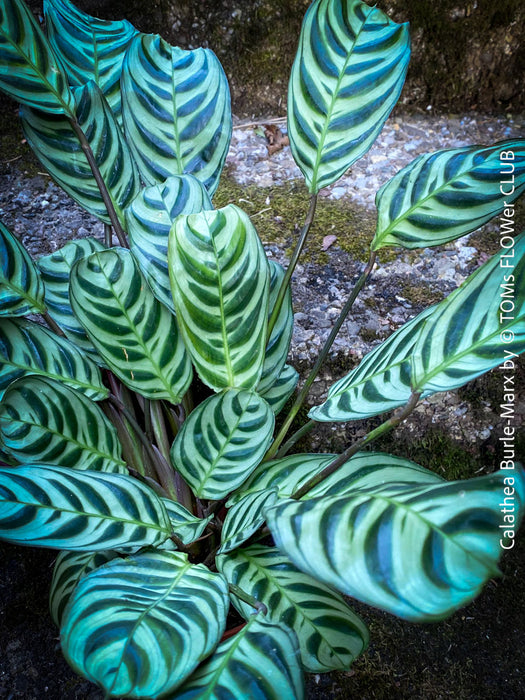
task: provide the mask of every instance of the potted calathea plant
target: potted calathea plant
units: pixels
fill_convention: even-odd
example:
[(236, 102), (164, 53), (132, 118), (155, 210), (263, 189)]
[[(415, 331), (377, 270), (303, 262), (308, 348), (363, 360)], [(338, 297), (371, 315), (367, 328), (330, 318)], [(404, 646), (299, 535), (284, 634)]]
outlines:
[[(45, 34), (22, 0), (1, 0), (0, 87), (19, 102), (26, 139), (53, 178), (74, 200), (105, 223), (106, 240), (79, 239), (34, 262), (6, 226), (1, 226), (0, 415), (0, 535), (6, 542), (59, 549), (49, 598), (65, 656), (75, 670), (103, 688), (107, 697), (158, 698), (222, 697), (301, 698), (305, 673), (347, 668), (366, 647), (369, 632), (342, 594), (414, 621), (438, 621), (472, 600), (498, 570), (497, 561), (517, 530), (525, 497), (525, 477), (512, 455), (492, 474), (453, 483), (406, 459), (364, 448), (409, 415), (421, 398), (458, 387), (498, 365), (510, 365), (525, 348), (525, 235), (513, 237), (447, 298), (407, 322), (331, 387), (325, 402), (311, 410), (306, 428), (290, 435), (290, 427), (351, 305), (372, 271), (377, 251), (387, 246), (428, 247), (456, 240), (512, 206), (525, 187), (525, 142), (518, 140), (440, 151), (418, 157), (377, 192), (377, 226), (368, 261), (315, 366), (297, 394), (298, 373), (286, 363), (293, 321), (289, 281), (313, 220), (318, 191), (334, 182), (370, 147), (400, 95), (409, 59), (409, 29), (359, 0), (314, 0), (305, 16), (289, 84), (288, 130), (292, 152), (311, 193), (309, 211), (287, 271), (268, 259), (249, 217), (234, 204), (215, 210), (212, 200), (230, 142), (231, 122), (229, 87), (217, 58), (209, 49), (182, 50), (125, 22), (101, 21), (79, 11), (67, 0), (44, 0)], [(292, 449), (299, 435), (318, 421), (350, 421), (382, 414), (386, 420), (341, 454), (296, 454)], [(502, 163), (512, 174), (512, 187), (501, 188)], [(274, 437), (275, 415), (287, 408)], [(230, 605), (241, 615), (229, 625)], [(508, 303), (501, 309), (501, 289)]]

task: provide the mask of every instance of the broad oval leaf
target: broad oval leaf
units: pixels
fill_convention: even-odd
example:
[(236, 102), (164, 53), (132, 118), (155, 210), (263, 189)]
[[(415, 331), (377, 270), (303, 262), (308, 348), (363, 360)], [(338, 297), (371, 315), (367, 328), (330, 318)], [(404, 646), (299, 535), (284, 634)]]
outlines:
[(250, 474), (262, 459), (271, 441), (274, 425), (274, 415), (267, 403), (254, 392), (232, 389), (209, 397), (192, 411), (177, 435), (171, 449), (171, 461), (198, 497), (219, 500), (238, 487)]
[(58, 554), (53, 571), (53, 575), (50, 588), (50, 614), (55, 624), (60, 628), (66, 607), (77, 584), (83, 576), (110, 561), (117, 556), (115, 552), (102, 551), (98, 552), (71, 552), (63, 551)]
[(174, 175), (167, 178), (165, 182), (147, 187), (139, 192), (126, 211), (126, 219), (131, 249), (140, 266), (142, 272), (157, 298), (169, 308), (174, 311), (168, 268), (168, 238), (171, 227), (177, 216), (213, 209), (207, 190), (193, 175)]
[(201, 48), (189, 51), (171, 46), (158, 35), (139, 34), (132, 41), (125, 56), (121, 81), (123, 105), (123, 118), (126, 135), (140, 168), (142, 177), (148, 184), (161, 183), (171, 175), (188, 173), (198, 178), (212, 196), (216, 188), (229, 146), (232, 129), (229, 88), (222, 66), (211, 50)]
[(115, 428), (95, 402), (62, 383), (42, 376), (27, 376), (19, 379), (9, 385), (0, 404), (0, 442), (3, 450), (22, 464), (39, 462), (59, 466), (99, 471), (128, 473), (121, 455), (121, 449)]
[(41, 313), (47, 309), (44, 300), (44, 287), (38, 271), (26, 250), (16, 237), (0, 222), (0, 316), (22, 316), (32, 313)]
[(228, 607), (228, 587), (222, 575), (209, 571), (203, 564), (193, 565), (188, 562), (187, 555), (177, 552), (148, 552), (122, 560), (114, 560), (84, 577), (78, 584), (66, 613), (61, 631), (62, 648), (67, 659), (75, 670), (104, 689), (107, 697), (155, 698), (172, 691), (186, 679), (203, 659), (211, 653), (220, 639), (225, 627)]
[(426, 320), (433, 312), (436, 306), (428, 308), (402, 326), (378, 346), (365, 355), (357, 367), (348, 374), (337, 381), (330, 387), (327, 398), (324, 403), (311, 409), (308, 416), (317, 421), (342, 421), (357, 420), (377, 415), (406, 404), (412, 392), (411, 357)]
[(288, 97), (288, 130), (293, 157), (304, 174), (309, 190), (314, 193), (336, 181), (345, 171), (371, 147), (398, 98), (404, 81), (410, 54), (410, 42), (407, 24), (399, 25), (393, 22), (380, 10), (357, 0), (314, 0), (305, 15), (297, 53), (291, 72)]
[(0, 88), (17, 101), (49, 113), (71, 115), (73, 111), (73, 97), (69, 89), (66, 75), (62, 66), (54, 55), (50, 44), (44, 35), (30, 9), (23, 0), (3, 0), (0, 9)]
[(171, 535), (171, 524), (164, 505), (156, 493), (137, 480), (125, 475), (76, 470), (39, 464), (0, 469), (0, 538), (17, 544), (75, 551), (112, 550), (126, 552), (142, 547), (160, 545)]
[(95, 362), (102, 363), (101, 359), (87, 335), (84, 329), (72, 311), (69, 296), (69, 285), (71, 270), (77, 261), (84, 258), (97, 251), (104, 250), (104, 246), (96, 238), (85, 238), (71, 241), (58, 250), (47, 256), (41, 257), (37, 263), (45, 288), (45, 300), (49, 314), (73, 343), (91, 356)]
[(65, 338), (59, 337), (43, 326), (21, 319), (13, 319), (1, 318), (0, 323), (0, 399), (9, 384), (16, 379), (25, 375), (39, 375), (58, 380), (79, 391), (95, 401), (108, 398), (108, 389), (104, 386), (98, 366)]
[(172, 527), (173, 533), (181, 540), (183, 544), (190, 544), (199, 538), (204, 531), (207, 525), (213, 519), (213, 514), (205, 518), (199, 518), (195, 516), (183, 506), (177, 502), (167, 498), (161, 498), (164, 504), (168, 513)]
[[(517, 199), (525, 190), (525, 140), (510, 140), (501, 142), (489, 147), (473, 146), (443, 150), (420, 156), (399, 172), (377, 192), (376, 201), (378, 212), (377, 230), (370, 248), (377, 250), (390, 245), (400, 246), (410, 249), (444, 244), (477, 229)], [(511, 173), (512, 186), (503, 184), (505, 170)], [(502, 160), (502, 154), (513, 154), (512, 160)]]
[(266, 340), (269, 285), (268, 265), (263, 247), (249, 217), (235, 205), (228, 205), (222, 209), (179, 217), (172, 227), (169, 238), (168, 259), (173, 297), (177, 313), (177, 318), (193, 362), (201, 379), (216, 391), (230, 387), (253, 389), (257, 386), (262, 370)]
[(258, 389), (258, 393), (266, 400), (276, 415), (283, 409), (286, 403), (295, 391), (299, 378), (299, 373), (291, 366), (285, 364), (283, 369), (278, 377), (269, 388), (261, 392)]
[[(317, 673), (340, 669), (347, 670), (355, 659), (365, 650), (369, 640), (369, 633), (365, 624), (346, 603), (341, 595), (300, 570), (277, 548), (257, 545), (238, 550), (226, 556), (222, 555), (217, 559), (218, 568), (228, 581), (267, 606), (266, 620), (285, 624), (296, 633), (299, 643), (302, 665), (307, 672)], [(247, 604), (232, 595), (232, 602), (243, 617), (249, 619), (254, 610)]]
[(139, 32), (126, 20), (116, 21), (101, 20), (84, 13), (67, 0), (44, 0), (44, 12), (47, 36), (54, 50), (67, 70), (67, 74), (70, 85), (83, 85), (93, 79), (102, 91), (116, 117), (120, 117), (121, 110), (120, 77), (125, 52), (132, 38)]
[(251, 617), (243, 628), (233, 636), (220, 644), (211, 658), (201, 665), (175, 695), (171, 696), (172, 700), (215, 700), (222, 698), (257, 698), (269, 700), (302, 700), (305, 696), (303, 675), (298, 658), (297, 639), (286, 625), (268, 621), (259, 614)]
[[(511, 473), (507, 471), (462, 481), (415, 485), (392, 482), (361, 489), (342, 497), (324, 496), (304, 501), (280, 501), (266, 512), (267, 522), (278, 546), (303, 571), (346, 594), (409, 620), (428, 621), (442, 619), (474, 598), (488, 579), (498, 572), (497, 563), (507, 539), (504, 529), (517, 529), (525, 497), (525, 477), (522, 470)], [(500, 505), (506, 493), (504, 487), (512, 497), (512, 526), (506, 525)]]
[(278, 500), (277, 489), (268, 489), (268, 490), (251, 493), (244, 496), (229, 509), (223, 524), (221, 535), (221, 545), (217, 553), (222, 554), (232, 551), (248, 540), (265, 522), (265, 509), (272, 505)]
[(412, 383), (415, 389), (430, 393), (454, 389), (495, 367), (525, 351), (525, 232), (514, 240), (511, 253), (505, 248), (479, 268), (464, 282), (462, 286), (437, 305), (425, 323), (412, 351)]
[(156, 299), (145, 281), (131, 252), (122, 248), (111, 248), (91, 255), (77, 262), (71, 273), (70, 298), (73, 311), (87, 332), (93, 344), (110, 369), (129, 387), (137, 391), (144, 397), (156, 399), (165, 398), (175, 403), (179, 402), (191, 382), (191, 363), (180, 336), (174, 316)]
[[(67, 118), (24, 108), (21, 112), (23, 130), (29, 144), (42, 164), (61, 188), (65, 190), (80, 206), (107, 224), (111, 223), (103, 198), (82, 147)], [(76, 118), (92, 149), (97, 166), (104, 181), (117, 216), (124, 227), (125, 224), (123, 210), (134, 198), (140, 187), (139, 172), (117, 122), (99, 88), (94, 82), (90, 81), (82, 87), (73, 88)]]

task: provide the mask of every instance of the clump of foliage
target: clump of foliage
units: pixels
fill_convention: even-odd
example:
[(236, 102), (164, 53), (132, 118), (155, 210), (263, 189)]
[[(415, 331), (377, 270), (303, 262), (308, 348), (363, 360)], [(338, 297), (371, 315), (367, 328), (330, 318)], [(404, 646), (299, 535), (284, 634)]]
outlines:
[[(325, 402), (309, 411), (310, 421), (292, 436), (288, 432), (353, 302), (373, 270), (377, 250), (388, 246), (425, 247), (446, 243), (472, 231), (504, 209), (506, 217), (525, 188), (525, 141), (444, 150), (418, 157), (377, 193), (378, 221), (368, 261), (318, 359), (274, 437), (275, 416), (295, 393), (299, 375), (287, 362), (293, 320), (289, 282), (313, 221), (318, 191), (334, 182), (370, 147), (399, 97), (409, 59), (409, 30), (359, 0), (314, 0), (305, 17), (289, 87), (288, 130), (293, 154), (311, 192), (308, 213), (287, 271), (268, 259), (249, 217), (234, 204), (215, 210), (212, 201), (229, 145), (231, 126), (229, 90), (221, 67), (211, 50), (181, 50), (152, 35), (139, 34), (129, 23), (101, 21), (79, 11), (66, 0), (45, 0), (45, 35), (22, 0), (4, 0), (0, 12), (0, 87), (20, 102), (25, 137), (51, 175), (80, 205), (106, 223), (106, 240), (79, 239), (35, 263), (7, 228), (1, 225), (0, 363), (0, 537), (14, 543), (59, 549), (51, 590), (51, 613), (60, 629), (63, 652), (75, 670), (103, 688), (107, 697), (158, 698), (223, 697), (300, 698), (304, 695), (303, 673), (347, 668), (368, 644), (368, 629), (342, 597), (343, 593), (412, 621), (440, 620), (473, 599), (496, 572), (501, 549), (511, 545), (525, 498), (525, 477), (510, 457), (504, 470), (452, 483), (410, 461), (364, 448), (408, 417), (421, 397), (458, 387), (504, 362), (507, 368), (525, 347), (525, 235), (514, 237), (447, 298), (406, 323), (331, 388)], [(398, 410), (341, 454), (290, 454), (297, 440), (318, 422), (355, 420)], [(501, 164), (513, 162), (513, 192), (501, 190)], [(231, 604), (244, 621), (229, 615)], [(501, 288), (507, 302), (501, 314)]]

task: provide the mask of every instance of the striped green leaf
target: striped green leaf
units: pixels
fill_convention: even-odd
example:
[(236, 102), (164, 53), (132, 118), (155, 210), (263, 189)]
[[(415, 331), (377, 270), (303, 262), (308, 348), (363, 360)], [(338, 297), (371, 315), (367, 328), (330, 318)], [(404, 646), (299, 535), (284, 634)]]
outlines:
[(137, 31), (127, 20), (115, 21), (102, 20), (84, 13), (67, 0), (44, 0), (44, 12), (47, 36), (54, 50), (67, 70), (67, 74), (70, 85), (83, 85), (93, 79), (103, 92), (115, 116), (120, 117), (121, 109), (120, 78), (125, 51)]
[[(99, 189), (81, 145), (68, 119), (23, 107), (21, 111), (22, 125), (26, 139), (40, 161), (58, 185), (63, 189), (83, 208), (107, 224), (111, 223)], [(89, 143), (119, 220), (124, 225), (123, 209), (132, 201), (141, 186), (138, 171), (118, 124), (100, 90), (94, 82), (90, 81), (86, 85), (72, 89), (75, 99), (75, 115)]]
[(87, 332), (91, 341), (107, 365), (128, 387), (137, 391), (145, 397), (154, 399), (165, 398), (175, 403), (179, 402), (191, 382), (191, 364), (178, 330), (174, 316), (156, 299), (147, 285), (131, 252), (120, 247), (91, 254), (77, 263), (71, 272), (70, 297), (73, 311)]
[(0, 404), (0, 442), (3, 450), (22, 464), (43, 463), (66, 467), (99, 471), (127, 473), (116, 431), (99, 406), (84, 395), (60, 382), (41, 376), (25, 376), (9, 385)]
[(276, 415), (283, 409), (286, 403), (293, 393), (298, 383), (299, 375), (297, 371), (291, 366), (285, 364), (283, 369), (278, 377), (269, 388), (262, 392), (258, 388), (258, 392), (263, 397), (270, 406)]
[[(472, 146), (438, 151), (420, 156), (399, 172), (377, 192), (376, 201), (378, 212), (377, 230), (371, 246), (374, 251), (390, 245), (402, 246), (410, 249), (437, 245), (446, 243), (475, 230), (505, 209), (525, 191), (525, 140), (507, 140), (488, 147)], [(510, 173), (512, 185), (501, 184), (505, 177), (504, 172)]]
[(98, 367), (69, 341), (56, 335), (41, 325), (21, 319), (13, 319), (1, 318), (0, 323), (0, 399), (9, 384), (17, 378), (27, 375), (39, 375), (60, 381), (76, 389), (95, 401), (107, 398), (108, 390), (104, 385)]
[(41, 30), (30, 9), (23, 0), (3, 0), (0, 9), (0, 88), (18, 102), (54, 114), (71, 114), (73, 110), (73, 97), (68, 87), (65, 71), (53, 53), (51, 46)]
[[(523, 472), (500, 471), (495, 474), (462, 481), (437, 483), (407, 484), (392, 481), (361, 489), (341, 497), (325, 496), (298, 502), (294, 500), (280, 501), (266, 512), (267, 522), (278, 547), (303, 571), (346, 594), (409, 620), (426, 621), (442, 619), (474, 598), (488, 579), (498, 573), (497, 563), (504, 546), (508, 546), (509, 529), (516, 530), (525, 498), (525, 477)], [(505, 524), (500, 505), (507, 493), (513, 516), (512, 526)]]
[(44, 301), (44, 288), (39, 273), (29, 255), (21, 243), (10, 232), (0, 221), (0, 316), (22, 316), (32, 313), (42, 313), (46, 308)]
[(268, 621), (259, 614), (250, 618), (245, 626), (236, 634), (219, 645), (213, 656), (201, 665), (175, 695), (169, 696), (174, 700), (217, 700), (225, 698), (243, 698), (273, 700), (302, 700), (305, 696), (303, 675), (298, 659), (297, 639), (286, 625)]
[(274, 504), (278, 499), (276, 488), (274, 489), (246, 494), (230, 508), (224, 521), (221, 533), (221, 546), (218, 551), (219, 555), (232, 551), (248, 540), (265, 522), (265, 509)]
[(297, 53), (291, 72), (288, 97), (288, 130), (293, 157), (304, 174), (309, 190), (314, 193), (336, 181), (345, 171), (371, 147), (398, 98), (404, 81), (410, 54), (408, 24), (399, 25), (393, 22), (380, 10), (357, 0), (315, 0), (305, 15)]
[(317, 421), (342, 421), (357, 420), (377, 415), (404, 405), (409, 399), (412, 391), (411, 358), (415, 345), (427, 318), (431, 315), (436, 307), (432, 306), (425, 310), (413, 319), (403, 325), (383, 342), (365, 356), (357, 367), (330, 387), (327, 398), (324, 403), (311, 409), (308, 416)]
[(125, 56), (121, 81), (123, 108), (123, 118), (126, 135), (140, 168), (143, 179), (149, 184), (162, 183), (169, 175), (189, 173), (199, 179), (212, 196), (216, 188), (229, 146), (232, 128), (229, 89), (226, 77), (218, 59), (209, 49), (184, 50), (171, 46), (158, 35), (139, 34), (132, 41)]
[(96, 552), (71, 552), (63, 551), (58, 554), (55, 564), (50, 589), (50, 614), (55, 624), (60, 628), (66, 607), (76, 586), (82, 577), (116, 557), (116, 553), (104, 551)]
[(525, 232), (515, 239), (511, 252), (504, 249), (472, 274), (463, 285), (439, 304), (426, 321), (413, 349), (412, 360), (412, 382), (414, 387), (428, 393), (454, 389), (495, 367), (525, 351)]
[(87, 471), (38, 464), (0, 469), (0, 538), (16, 544), (79, 551), (113, 550), (123, 552), (142, 547), (159, 545), (171, 535), (171, 524), (164, 505), (155, 492), (138, 481), (126, 475)]
[(69, 242), (64, 246), (50, 255), (42, 257), (37, 262), (40, 273), (45, 286), (45, 302), (50, 315), (63, 331), (71, 342), (84, 351), (96, 362), (103, 363), (88, 337), (84, 329), (72, 311), (69, 296), (69, 285), (71, 270), (74, 264), (94, 252), (104, 250), (104, 245), (94, 238), (86, 238)]
[(67, 659), (75, 670), (103, 688), (107, 697), (154, 698), (171, 692), (187, 678), (202, 660), (210, 654), (218, 643), (225, 628), (228, 605), (228, 587), (222, 575), (210, 571), (201, 564), (195, 565), (188, 563), (187, 555), (177, 552), (148, 552), (123, 560), (114, 560), (84, 577), (79, 583), (67, 608), (61, 632), (62, 648)]
[(179, 215), (196, 213), (213, 208), (208, 193), (200, 181), (190, 175), (174, 175), (169, 177), (161, 184), (156, 184), (141, 190), (126, 210), (127, 227), (132, 251), (140, 266), (142, 272), (157, 298), (169, 308), (174, 311), (167, 260), (169, 232), (173, 222)]
[(166, 498), (162, 499), (168, 513), (171, 522), (173, 533), (185, 544), (190, 544), (200, 537), (213, 516), (213, 514), (203, 519), (196, 517), (183, 506), (177, 502)]
[(169, 239), (168, 258), (172, 291), (179, 324), (194, 364), (202, 380), (216, 391), (229, 387), (252, 389), (257, 386), (262, 371), (266, 338), (269, 285), (268, 266), (264, 250), (256, 232), (247, 215), (235, 205), (229, 205), (221, 209), (177, 218), (171, 230)]
[[(298, 569), (277, 548), (258, 545), (252, 545), (225, 556), (221, 555), (217, 561), (219, 569), (229, 582), (266, 605), (268, 611), (266, 617), (270, 622), (287, 624), (296, 633), (299, 643), (302, 665), (307, 672), (316, 673), (340, 669), (347, 670), (351, 664), (365, 649), (369, 640), (368, 628), (345, 602), (341, 595)], [(253, 611), (249, 605), (232, 595), (232, 602), (243, 617), (248, 620)]]
[(175, 439), (171, 451), (172, 462), (198, 497), (219, 500), (238, 487), (250, 474), (262, 459), (271, 441), (274, 425), (274, 415), (267, 403), (254, 392), (235, 389), (230, 389), (210, 397), (193, 410)]

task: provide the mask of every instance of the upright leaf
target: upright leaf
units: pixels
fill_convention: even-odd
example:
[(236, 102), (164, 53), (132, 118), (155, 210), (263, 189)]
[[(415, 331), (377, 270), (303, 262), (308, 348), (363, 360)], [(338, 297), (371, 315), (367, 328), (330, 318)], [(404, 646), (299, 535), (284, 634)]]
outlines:
[(38, 271), (24, 247), (0, 221), (0, 316), (22, 316), (31, 313), (37, 313), (45, 311), (46, 307), (44, 301), (44, 288)]
[(247, 215), (233, 204), (219, 210), (178, 217), (170, 233), (168, 256), (172, 291), (179, 324), (194, 364), (202, 380), (216, 391), (229, 387), (252, 389), (256, 387), (261, 376), (266, 339), (269, 285), (268, 267), (264, 250), (256, 232)]
[(288, 97), (288, 130), (293, 157), (303, 172), (310, 191), (314, 193), (336, 181), (346, 170), (370, 148), (399, 97), (407, 69), (410, 52), (408, 24), (399, 25), (391, 21), (382, 11), (359, 0), (314, 0), (305, 15), (297, 53), (291, 72)]
[(299, 373), (291, 366), (285, 364), (278, 378), (266, 390), (262, 391), (258, 390), (260, 394), (270, 406), (276, 415), (283, 409), (286, 403), (290, 398), (295, 390), (299, 379)]
[(73, 114), (73, 97), (68, 87), (65, 71), (53, 53), (52, 49), (29, 8), (23, 0), (3, 0), (0, 9), (0, 88), (17, 101), (52, 114)]
[(158, 35), (140, 34), (132, 40), (124, 61), (121, 81), (123, 104), (123, 118), (126, 135), (139, 165), (143, 179), (149, 184), (162, 183), (169, 175), (189, 173), (193, 175), (203, 183), (211, 196), (215, 191), (228, 149), (231, 136), (231, 118), (229, 89), (225, 74), (216, 56), (208, 49), (185, 50), (171, 46)]
[(199, 663), (213, 651), (225, 628), (228, 605), (228, 591), (226, 582), (220, 574), (213, 573), (201, 564), (195, 565), (188, 563), (187, 555), (177, 552), (148, 552), (123, 560), (114, 560), (81, 579), (66, 611), (61, 633), (62, 646), (65, 656), (76, 671), (102, 687), (108, 697), (155, 698), (171, 692), (189, 676)]
[(227, 553), (235, 549), (248, 540), (265, 523), (265, 509), (272, 505), (278, 500), (277, 488), (245, 494), (228, 510), (221, 533), (221, 545), (218, 551), (219, 554)]
[(154, 399), (165, 398), (175, 403), (179, 402), (191, 382), (191, 364), (179, 334), (174, 316), (156, 299), (147, 285), (131, 252), (122, 248), (113, 248), (92, 254), (76, 263), (71, 275), (70, 295), (73, 311), (86, 330), (93, 344), (110, 369), (129, 387), (137, 391), (143, 396)]
[(162, 499), (168, 513), (172, 527), (173, 533), (181, 540), (183, 544), (190, 544), (199, 538), (204, 531), (207, 525), (213, 517), (213, 514), (205, 518), (199, 518), (195, 516), (179, 503), (167, 498)]

